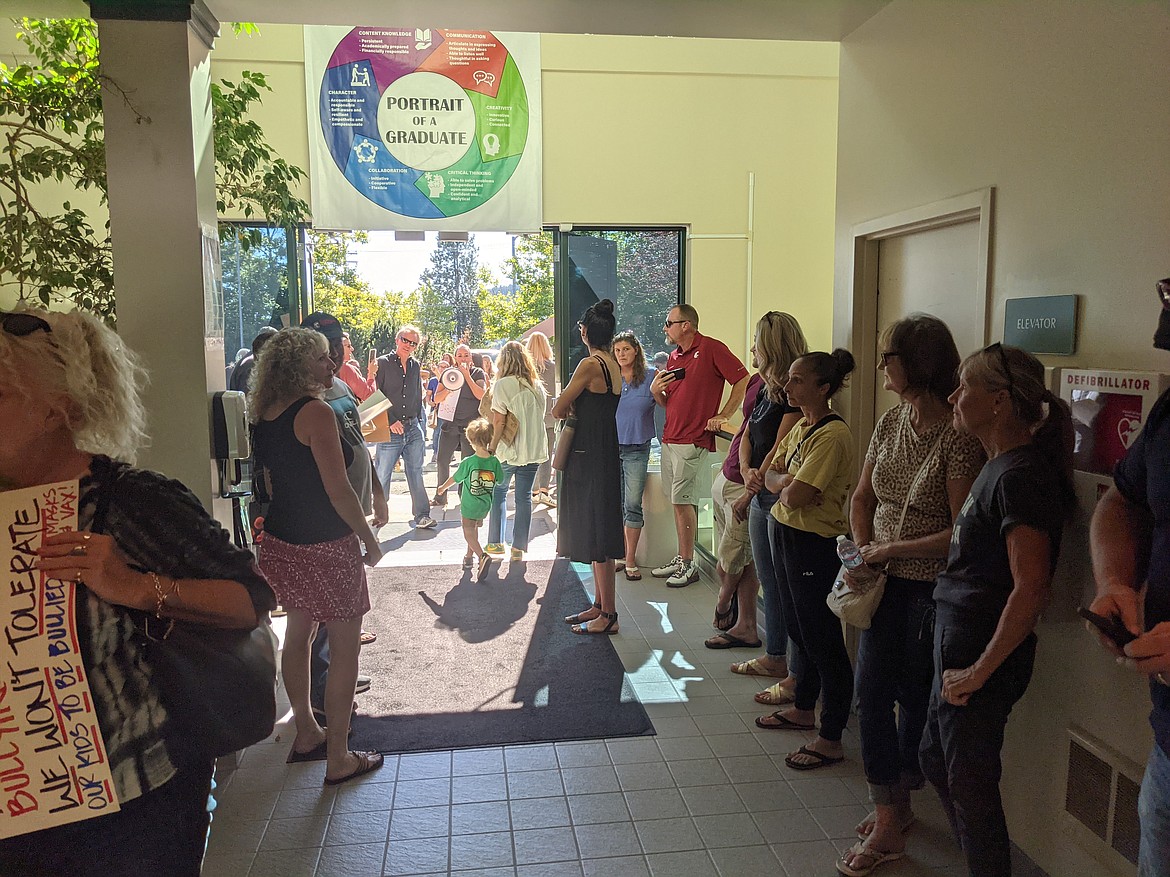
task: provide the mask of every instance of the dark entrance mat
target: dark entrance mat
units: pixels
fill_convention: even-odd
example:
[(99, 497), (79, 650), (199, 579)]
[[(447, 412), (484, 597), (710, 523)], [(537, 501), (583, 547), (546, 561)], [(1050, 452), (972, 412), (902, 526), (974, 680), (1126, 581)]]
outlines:
[(562, 618), (590, 605), (580, 580), (567, 560), (494, 564), (485, 582), (476, 582), (473, 574), (453, 565), (373, 570), (368, 574), (372, 607), (362, 627), (379, 634), (377, 642), (362, 648), (361, 671), (373, 677), (373, 689), (359, 697), (350, 748), (399, 752), (654, 734), (653, 724), (624, 677), (622, 665), (608, 637), (574, 635)]

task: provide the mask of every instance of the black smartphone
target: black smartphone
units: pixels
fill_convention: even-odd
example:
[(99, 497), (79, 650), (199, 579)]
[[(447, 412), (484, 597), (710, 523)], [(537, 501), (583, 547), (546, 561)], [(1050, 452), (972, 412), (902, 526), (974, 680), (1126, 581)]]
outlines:
[(1115, 643), (1119, 649), (1136, 639), (1136, 635), (1127, 629), (1117, 616), (1105, 617), (1082, 607), (1077, 610), (1079, 615), (1094, 626), (1102, 633)]
[(675, 381), (680, 381), (684, 379), (686, 375), (686, 369), (685, 366), (666, 370), (666, 373), (672, 375)]

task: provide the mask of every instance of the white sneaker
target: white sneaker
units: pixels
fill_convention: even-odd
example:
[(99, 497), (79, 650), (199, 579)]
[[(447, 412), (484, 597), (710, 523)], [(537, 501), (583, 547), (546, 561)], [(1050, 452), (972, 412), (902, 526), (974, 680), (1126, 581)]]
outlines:
[(678, 572), (683, 563), (681, 555), (676, 555), (673, 559), (663, 566), (658, 567), (651, 569), (651, 576), (658, 578), (664, 578), (672, 576)]
[(693, 559), (689, 562), (680, 562), (677, 572), (667, 579), (667, 586), (673, 588), (682, 588), (698, 581), (700, 576), (698, 565)]

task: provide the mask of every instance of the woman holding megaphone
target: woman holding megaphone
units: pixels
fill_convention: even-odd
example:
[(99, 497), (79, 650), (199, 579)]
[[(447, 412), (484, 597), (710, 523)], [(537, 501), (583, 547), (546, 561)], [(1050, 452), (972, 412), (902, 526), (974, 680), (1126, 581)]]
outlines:
[[(439, 383), (434, 395), (440, 429), (437, 456), (437, 484), (444, 484), (448, 480), (452, 458), (457, 447), (461, 452), (461, 459), (475, 453), (465, 434), (467, 426), (479, 416), (479, 405), (486, 389), (486, 380), (483, 370), (473, 365), (471, 350), (467, 345), (459, 345), (455, 351), (455, 365), (443, 371), (439, 376)], [(431, 504), (435, 507), (446, 507), (446, 490), (434, 496)]]

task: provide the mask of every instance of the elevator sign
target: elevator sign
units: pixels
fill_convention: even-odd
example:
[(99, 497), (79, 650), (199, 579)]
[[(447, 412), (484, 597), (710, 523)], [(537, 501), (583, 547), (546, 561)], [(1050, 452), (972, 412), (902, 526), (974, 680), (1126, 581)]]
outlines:
[(1034, 354), (1072, 355), (1075, 351), (1077, 322), (1077, 296), (1072, 295), (1009, 299), (1006, 303), (1003, 343), (1019, 347)]

